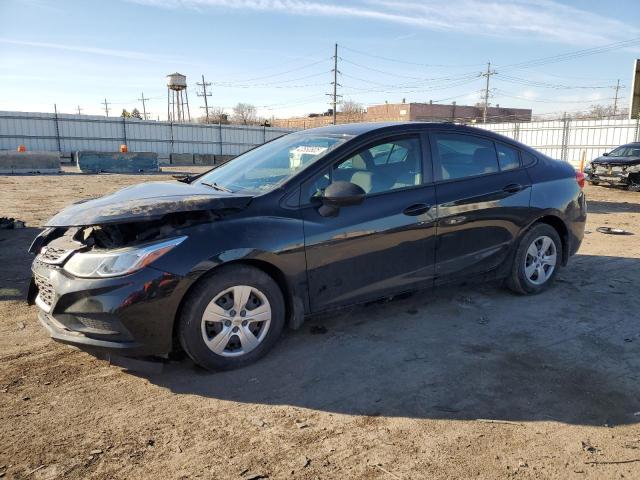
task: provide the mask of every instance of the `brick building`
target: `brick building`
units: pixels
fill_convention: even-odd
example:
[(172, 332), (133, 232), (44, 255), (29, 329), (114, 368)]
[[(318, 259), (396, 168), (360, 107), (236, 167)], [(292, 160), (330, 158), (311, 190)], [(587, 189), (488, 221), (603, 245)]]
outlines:
[[(483, 108), (479, 106), (456, 105), (456, 103), (448, 104), (418, 103), (387, 103), (379, 105), (368, 106), (366, 113), (349, 115), (338, 113), (337, 118), (337, 123), (398, 121), (453, 121), (466, 123), (483, 122)], [(532, 109), (504, 108), (498, 105), (494, 107), (489, 107), (487, 113), (487, 121), (492, 123), (509, 122), (527, 122), (532, 120)], [(332, 115), (314, 115), (305, 117), (295, 117), (283, 119), (274, 119), (271, 124), (275, 127), (307, 129), (332, 124)]]
[[(456, 105), (456, 103), (448, 104), (418, 103), (397, 103), (368, 106), (366, 116), (366, 121), (447, 121), (470, 122), (483, 122), (483, 108), (479, 106)], [(532, 109), (505, 108), (498, 106), (487, 108), (487, 121), (494, 123), (502, 122), (531, 121)]]

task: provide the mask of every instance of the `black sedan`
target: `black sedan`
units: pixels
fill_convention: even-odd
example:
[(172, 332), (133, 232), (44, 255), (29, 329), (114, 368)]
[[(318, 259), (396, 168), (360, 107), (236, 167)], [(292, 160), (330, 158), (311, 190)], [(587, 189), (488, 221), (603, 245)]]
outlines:
[(377, 124), (331, 126), (289, 134), (252, 150), (200, 176), (173, 182), (144, 183), (101, 198), (70, 206), (52, 218), (30, 248), (35, 257), (29, 301), (37, 305), (39, 319), (54, 339), (106, 356), (166, 355), (181, 348), (197, 363), (209, 369), (226, 369), (244, 365), (264, 355), (276, 343), (284, 327), (299, 328), (307, 315), (439, 285), (502, 278), (510, 289), (521, 294), (536, 294), (546, 289), (581, 244), (586, 220), (586, 202), (582, 190), (584, 178), (567, 163), (554, 160), (522, 144), (488, 131), (449, 124), (409, 123)]
[(635, 142), (617, 147), (613, 151), (606, 153), (592, 161), (585, 173), (588, 181), (593, 184), (600, 185), (622, 186), (632, 191), (640, 191), (640, 142)]

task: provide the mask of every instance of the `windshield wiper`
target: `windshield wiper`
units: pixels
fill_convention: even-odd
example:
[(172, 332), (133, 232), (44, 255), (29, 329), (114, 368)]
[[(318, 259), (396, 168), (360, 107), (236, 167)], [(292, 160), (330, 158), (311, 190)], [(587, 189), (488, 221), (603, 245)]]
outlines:
[(228, 193), (233, 193), (233, 191), (229, 189), (214, 182), (213, 183), (201, 182), (202, 185), (205, 185), (214, 188), (214, 189)]

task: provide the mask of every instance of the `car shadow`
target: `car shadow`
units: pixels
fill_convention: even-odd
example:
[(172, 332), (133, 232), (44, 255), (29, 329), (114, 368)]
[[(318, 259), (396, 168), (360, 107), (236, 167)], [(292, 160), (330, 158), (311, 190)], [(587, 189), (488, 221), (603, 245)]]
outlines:
[(491, 284), (441, 289), (435, 292), (422, 292), (395, 301), (354, 308), (309, 320), (300, 331), (286, 333), (273, 352), (257, 363), (236, 371), (207, 373), (188, 360), (168, 363), (162, 373), (141, 375), (173, 392), (254, 404), (285, 405), (355, 415), (445, 419), (487, 419), (513, 421), (554, 421), (588, 425), (634, 424), (640, 420), (640, 364), (640, 336), (637, 322), (640, 300), (636, 292), (640, 274), (640, 260), (631, 258), (578, 255), (561, 271), (553, 288), (538, 296), (520, 297)]
[(7, 300), (21, 300), (25, 299), (31, 275), (31, 264), (34, 258), (27, 251), (28, 247), (41, 230), (37, 228), (29, 227), (18, 229), (0, 229), (0, 268), (2, 272), (0, 275), (0, 301)]
[(607, 214), (610, 213), (640, 213), (640, 203), (624, 202), (618, 202), (596, 201), (588, 200), (588, 207), (589, 213)]

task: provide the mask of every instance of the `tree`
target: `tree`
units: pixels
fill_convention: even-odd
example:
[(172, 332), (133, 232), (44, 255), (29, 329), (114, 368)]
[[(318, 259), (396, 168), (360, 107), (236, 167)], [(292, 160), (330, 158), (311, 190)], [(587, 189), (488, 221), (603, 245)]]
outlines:
[(611, 117), (626, 117), (628, 114), (628, 109), (624, 107), (617, 106), (614, 116), (614, 109), (613, 105), (592, 104), (586, 111), (576, 113), (572, 117), (576, 119), (597, 119)]
[(202, 116), (197, 119), (198, 123), (221, 124), (229, 124), (229, 114), (225, 113), (224, 108), (220, 107), (209, 107), (209, 118)]
[(254, 105), (246, 103), (238, 103), (233, 109), (233, 119), (235, 123), (246, 125), (255, 124), (257, 120), (256, 115), (256, 108)]
[(363, 104), (356, 102), (352, 100), (345, 100), (341, 106), (341, 113), (348, 115), (359, 115), (364, 113), (365, 111)]
[(130, 118), (131, 116), (131, 114), (125, 109), (123, 109), (121, 115), (121, 117), (126, 118)]
[(133, 118), (142, 119), (142, 115), (141, 114), (137, 108), (134, 108), (132, 111), (130, 116)]

